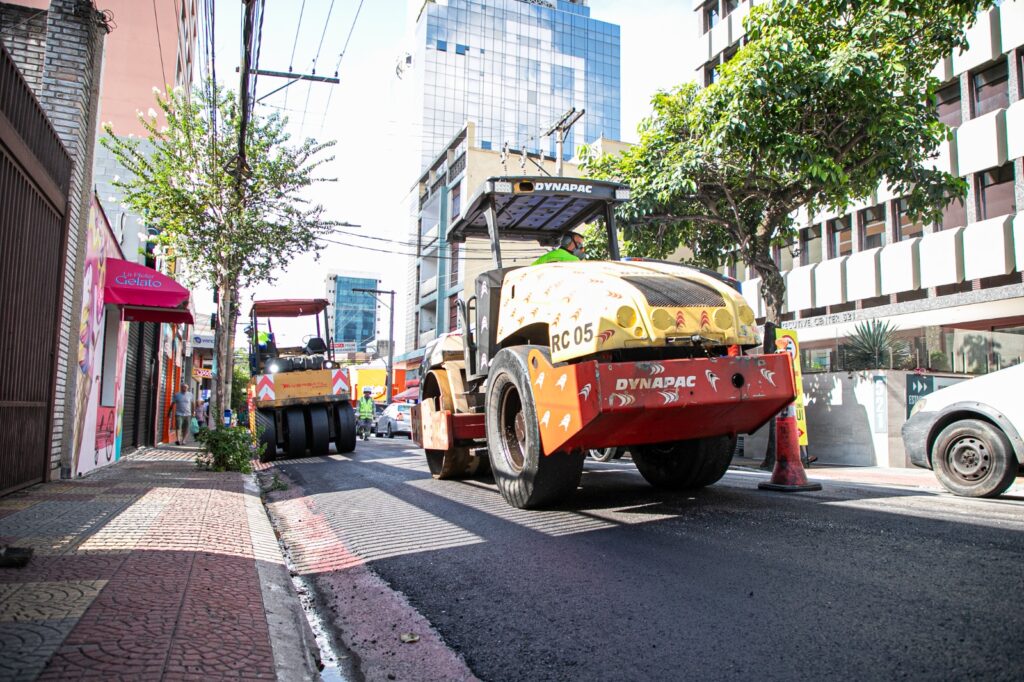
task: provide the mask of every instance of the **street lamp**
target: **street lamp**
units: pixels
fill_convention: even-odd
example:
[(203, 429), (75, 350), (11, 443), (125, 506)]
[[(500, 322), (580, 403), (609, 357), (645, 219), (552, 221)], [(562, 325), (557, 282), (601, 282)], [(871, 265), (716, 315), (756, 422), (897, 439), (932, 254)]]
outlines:
[(394, 345), (393, 341), (394, 325), (394, 301), (395, 291), (391, 290), (387, 291), (383, 290), (374, 289), (352, 288), (353, 292), (367, 293), (376, 296), (385, 295), (390, 295), (390, 305), (386, 304), (380, 298), (376, 298), (380, 304), (388, 307), (390, 315), (389, 324), (389, 334), (388, 338), (389, 342), (386, 383), (386, 403), (391, 404), (393, 395), (393, 355)]

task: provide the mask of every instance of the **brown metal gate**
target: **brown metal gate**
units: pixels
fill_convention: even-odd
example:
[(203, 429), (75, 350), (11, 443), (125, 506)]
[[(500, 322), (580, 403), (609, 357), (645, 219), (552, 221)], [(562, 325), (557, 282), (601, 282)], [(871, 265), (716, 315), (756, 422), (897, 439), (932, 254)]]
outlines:
[(68, 193), (72, 162), (44, 112), (7, 51), (0, 44), (0, 495), (45, 479), (48, 468), (53, 390), (55, 381), (62, 266), (66, 250)]

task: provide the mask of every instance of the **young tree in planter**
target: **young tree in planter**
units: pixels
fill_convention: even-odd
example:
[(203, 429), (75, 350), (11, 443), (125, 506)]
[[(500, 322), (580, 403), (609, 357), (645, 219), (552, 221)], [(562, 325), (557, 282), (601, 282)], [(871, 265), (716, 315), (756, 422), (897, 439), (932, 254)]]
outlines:
[(241, 289), (273, 280), (274, 272), (297, 254), (318, 250), (317, 239), (329, 233), (338, 222), (325, 219), (323, 207), (304, 198), (304, 192), (315, 183), (328, 181), (315, 175), (318, 168), (333, 159), (321, 153), (334, 143), (318, 143), (310, 138), (293, 147), (284, 129), (285, 121), (275, 115), (250, 118), (245, 143), (247, 162), (238, 183), (237, 152), (241, 113), (234, 93), (208, 85), (192, 92), (190, 98), (180, 89), (157, 95), (157, 103), (166, 118), (166, 126), (158, 127), (155, 111), (139, 116), (149, 138), (117, 137), (108, 124), (103, 143), (133, 176), (115, 183), (126, 193), (125, 202), (142, 216), (148, 225), (158, 228), (163, 253), (186, 261), (185, 280), (192, 285), (202, 280), (211, 285), (218, 295), (218, 324), (215, 341), (217, 373), (214, 379), (213, 415), (232, 403), (233, 345)]
[(869, 196), (884, 179), (896, 194), (906, 196), (912, 216), (935, 221), (950, 197), (964, 196), (966, 184), (957, 177), (927, 166), (951, 131), (938, 120), (933, 97), (939, 82), (929, 74), (939, 60), (965, 43), (963, 28), (973, 22), (976, 11), (991, 6), (991, 0), (877, 0), (869, 3), (850, 0), (776, 0), (752, 8), (746, 24), (748, 42), (720, 70), (718, 81), (703, 89), (689, 83), (654, 96), (652, 117), (642, 124), (640, 143), (619, 156), (585, 160), (591, 175), (623, 179), (631, 184), (632, 200), (620, 209), (626, 254), (664, 257), (682, 243), (692, 248), (696, 262), (716, 267), (730, 250), (757, 272), (770, 321), (780, 320), (785, 285), (772, 255), (772, 246), (790, 240), (795, 232), (791, 216), (799, 207), (841, 209), (859, 197)]

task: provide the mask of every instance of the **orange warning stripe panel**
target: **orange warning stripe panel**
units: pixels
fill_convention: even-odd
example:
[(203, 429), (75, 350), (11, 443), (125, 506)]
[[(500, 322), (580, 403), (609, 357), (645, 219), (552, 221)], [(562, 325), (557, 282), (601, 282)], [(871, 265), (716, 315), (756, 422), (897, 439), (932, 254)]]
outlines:
[(583, 363), (553, 367), (542, 352), (531, 349), (528, 358), (531, 386), (536, 407), (543, 450), (546, 455), (556, 451), (576, 434), (597, 415), (598, 411), (595, 373), (596, 363)]

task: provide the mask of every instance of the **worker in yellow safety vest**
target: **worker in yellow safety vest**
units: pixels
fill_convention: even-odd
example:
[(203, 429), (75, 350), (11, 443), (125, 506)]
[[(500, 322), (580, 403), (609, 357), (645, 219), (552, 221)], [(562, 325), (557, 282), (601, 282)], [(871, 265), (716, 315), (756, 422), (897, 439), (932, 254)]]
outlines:
[(357, 404), (357, 409), (359, 425), (359, 432), (362, 436), (363, 440), (367, 440), (369, 437), (375, 410), (374, 402), (371, 396), (371, 392), (370, 388), (364, 388), (363, 393)]

